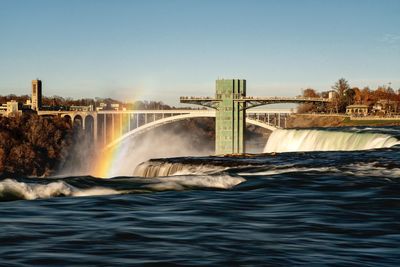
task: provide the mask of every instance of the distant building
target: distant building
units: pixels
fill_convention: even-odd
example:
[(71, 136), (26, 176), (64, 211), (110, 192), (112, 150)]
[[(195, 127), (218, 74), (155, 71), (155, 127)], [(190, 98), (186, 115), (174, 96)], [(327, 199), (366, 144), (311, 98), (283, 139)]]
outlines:
[(1, 104), (0, 107), (0, 115), (5, 116), (6, 116), (7, 110), (7, 104)]
[(102, 101), (99, 105), (99, 107), (96, 107), (96, 111), (100, 111), (108, 109), (107, 108), (107, 104), (103, 102)]
[(121, 104), (115, 103), (109, 103), (101, 102), (97, 108), (96, 106), (96, 111), (111, 110), (117, 110), (115, 111), (121, 110), (122, 106), (119, 105)]
[(38, 111), (41, 109), (42, 105), (42, 81), (37, 79), (32, 81), (32, 95), (31, 106), (32, 110)]
[(93, 105), (88, 105), (90, 106), (70, 106), (69, 110), (72, 111), (93, 111)]
[(22, 113), (21, 105), (17, 102), (14, 100), (10, 101), (9, 100), (6, 104), (2, 104), (0, 107), (0, 115), (8, 117), (12, 116), (21, 115)]
[(337, 93), (334, 91), (329, 91), (328, 96), (329, 99), (332, 99), (336, 97)]
[(346, 114), (354, 116), (367, 116), (368, 114), (368, 106), (366, 105), (350, 105), (346, 107)]
[(397, 102), (392, 100), (386, 100), (382, 99), (384, 100), (378, 100), (377, 103), (374, 104), (372, 108), (372, 113), (376, 114), (377, 115), (389, 115), (393, 113), (397, 112), (398, 109)]
[(19, 106), (18, 102), (17, 102), (14, 100), (7, 102), (7, 116), (14, 115), (19, 113)]
[(120, 106), (118, 103), (112, 103), (111, 105), (111, 109), (116, 110), (118, 111)]
[(31, 99), (27, 99), (25, 103), (23, 105), (24, 109), (29, 109), (27, 108), (32, 109), (32, 104)]

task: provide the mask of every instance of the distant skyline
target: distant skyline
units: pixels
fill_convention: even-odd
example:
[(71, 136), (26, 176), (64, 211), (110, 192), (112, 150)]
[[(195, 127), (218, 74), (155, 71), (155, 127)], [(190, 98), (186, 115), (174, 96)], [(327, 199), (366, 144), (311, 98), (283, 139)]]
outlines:
[(322, 92), (329, 89), (341, 77), (347, 78), (351, 86), (369, 86), (373, 89), (380, 85), (390, 85), (396, 90), (400, 88), (400, 0), (344, 0), (330, 1), (308, 0), (259, 1), (253, 0), (205, 0), (201, 1), (163, 0), (130, 1), (80, 0), (0, 0), (0, 94), (30, 94), (31, 80), (38, 78), (43, 81), (43, 94), (47, 96), (57, 95), (76, 98), (87, 97), (111, 97), (122, 101), (145, 100), (159, 100), (171, 105), (178, 105), (179, 96), (213, 96), (216, 78), (238, 78), (247, 80), (248, 95), (261, 96), (295, 96), (308, 86)]

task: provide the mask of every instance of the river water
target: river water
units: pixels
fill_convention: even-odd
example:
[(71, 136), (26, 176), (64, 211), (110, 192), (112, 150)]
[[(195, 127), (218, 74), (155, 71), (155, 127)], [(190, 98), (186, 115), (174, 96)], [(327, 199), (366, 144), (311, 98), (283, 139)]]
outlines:
[(122, 265), (159, 266), (191, 265), (218, 266), (399, 266), (400, 259), (400, 127), (356, 128), (317, 130), (285, 130), (274, 132), (264, 150), (269, 153), (246, 157), (188, 157), (152, 160), (139, 165), (132, 176), (103, 179), (82, 176), (76, 177), (50, 178), (5, 177), (0, 182), (0, 266), (118, 266)]

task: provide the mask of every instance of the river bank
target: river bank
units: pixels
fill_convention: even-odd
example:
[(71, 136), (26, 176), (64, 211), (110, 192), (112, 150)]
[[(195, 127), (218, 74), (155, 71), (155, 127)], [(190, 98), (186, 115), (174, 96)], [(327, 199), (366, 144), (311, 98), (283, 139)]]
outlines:
[(7, 175), (13, 174), (18, 175), (46, 176), (54, 174), (54, 171), (64, 165), (72, 151), (73, 138), (76, 134), (70, 124), (59, 118), (46, 118), (31, 114), (24, 114), (26, 115), (8, 118), (0, 116), (0, 174)]
[(400, 126), (400, 119), (392, 118), (365, 117), (355, 118), (351, 118), (350, 116), (333, 114), (294, 114), (287, 118), (286, 124), (287, 128), (299, 128), (322, 127), (335, 127), (358, 126)]

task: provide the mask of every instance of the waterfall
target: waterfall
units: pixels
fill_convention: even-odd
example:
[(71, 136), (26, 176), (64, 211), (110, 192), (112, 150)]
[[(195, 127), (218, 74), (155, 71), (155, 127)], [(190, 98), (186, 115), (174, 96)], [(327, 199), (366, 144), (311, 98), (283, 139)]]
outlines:
[(177, 172), (182, 170), (184, 164), (176, 163), (151, 162), (147, 161), (142, 163), (137, 166), (134, 172), (134, 176), (147, 177), (148, 177), (170, 176)]
[(386, 134), (370, 133), (362, 133), (338, 131), (322, 130), (283, 130), (279, 129), (272, 132), (263, 151), (266, 152), (285, 152), (308, 151), (341, 151), (364, 150), (391, 147), (400, 143), (395, 137)]
[(152, 177), (157, 177), (177, 175), (194, 174), (211, 174), (225, 169), (225, 166), (218, 166), (207, 164), (201, 161), (201, 159), (198, 163), (178, 162), (169, 162), (165, 159), (158, 159), (146, 161), (140, 164), (136, 167), (134, 172), (134, 176), (145, 177), (151, 178)]

